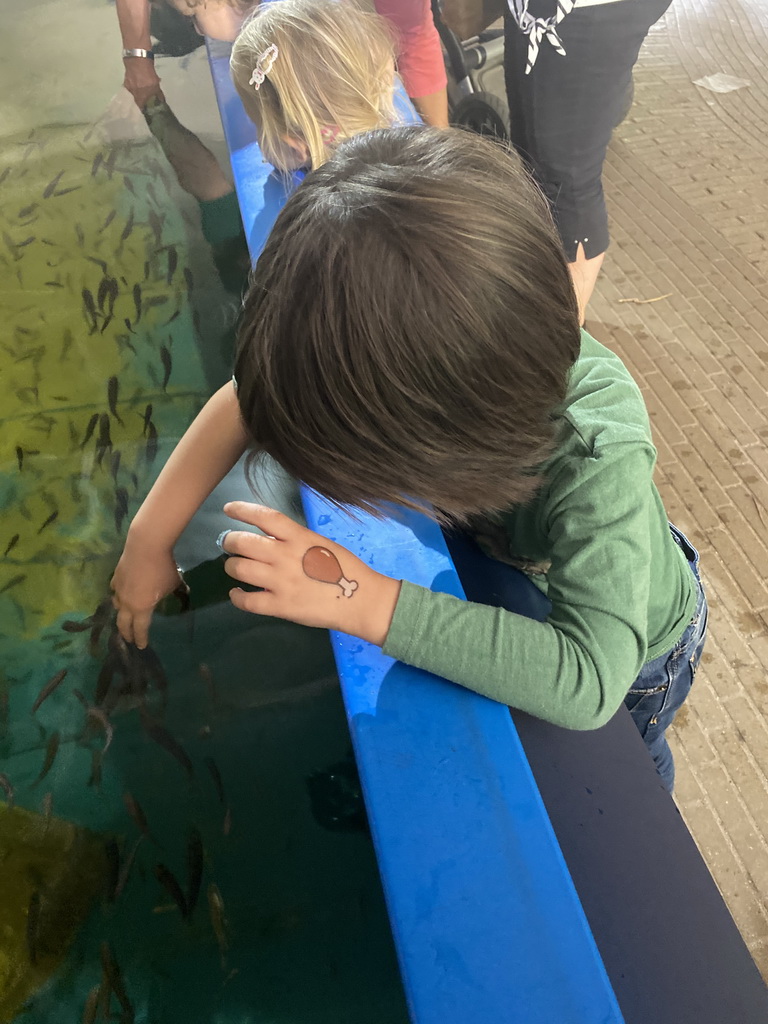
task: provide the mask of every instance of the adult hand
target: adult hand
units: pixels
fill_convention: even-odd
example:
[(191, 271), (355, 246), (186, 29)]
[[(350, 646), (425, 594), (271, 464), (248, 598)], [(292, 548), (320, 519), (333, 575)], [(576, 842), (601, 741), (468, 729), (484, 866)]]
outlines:
[(148, 647), (148, 632), (154, 608), (164, 598), (175, 591), (183, 584), (172, 552), (151, 551), (131, 543), (130, 535), (110, 583), (113, 594), (112, 602), (117, 611), (117, 627), (124, 640), (142, 649)]
[(124, 86), (132, 95), (139, 108), (143, 110), (147, 102), (153, 95), (161, 94), (160, 81), (155, 69), (154, 62), (151, 58), (143, 57), (125, 57), (124, 61), (125, 71)]
[(228, 556), (225, 571), (235, 580), (261, 588), (261, 592), (247, 592), (235, 587), (230, 593), (231, 602), (242, 610), (351, 634), (378, 645), (384, 645), (400, 591), (400, 582), (377, 573), (346, 549), (298, 524), (280, 512), (254, 504), (239, 501), (226, 504), (224, 510), (230, 518), (256, 526), (268, 536), (232, 530), (223, 538), (222, 547)]

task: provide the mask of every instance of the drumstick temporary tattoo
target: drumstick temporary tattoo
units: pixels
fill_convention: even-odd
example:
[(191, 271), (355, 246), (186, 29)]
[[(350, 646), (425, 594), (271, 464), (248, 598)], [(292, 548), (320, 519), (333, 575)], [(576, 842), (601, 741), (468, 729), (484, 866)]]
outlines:
[(325, 547), (313, 546), (306, 551), (303, 557), (302, 565), (305, 573), (309, 578), (321, 582), (339, 586), (344, 596), (350, 599), (358, 588), (358, 582), (346, 579), (336, 556)]

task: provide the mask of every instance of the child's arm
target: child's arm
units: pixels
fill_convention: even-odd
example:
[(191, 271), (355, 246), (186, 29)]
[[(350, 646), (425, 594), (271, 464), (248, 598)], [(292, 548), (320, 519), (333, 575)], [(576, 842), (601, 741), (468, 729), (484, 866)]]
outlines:
[(242, 421), (236, 395), (232, 383), (227, 383), (209, 400), (179, 442), (132, 522), (124, 549), (111, 583), (118, 611), (117, 624), (124, 638), (142, 647), (147, 646), (149, 625), (155, 605), (180, 584), (173, 552), (175, 543), (202, 503), (232, 468), (248, 446), (248, 436)]

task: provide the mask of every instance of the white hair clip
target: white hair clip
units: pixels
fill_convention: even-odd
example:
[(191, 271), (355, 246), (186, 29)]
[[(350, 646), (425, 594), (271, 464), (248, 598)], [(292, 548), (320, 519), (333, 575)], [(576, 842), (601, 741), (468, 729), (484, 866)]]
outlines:
[(272, 43), (259, 57), (248, 84), (253, 86), (257, 92), (267, 76), (272, 69), (278, 56), (278, 49), (276, 45)]

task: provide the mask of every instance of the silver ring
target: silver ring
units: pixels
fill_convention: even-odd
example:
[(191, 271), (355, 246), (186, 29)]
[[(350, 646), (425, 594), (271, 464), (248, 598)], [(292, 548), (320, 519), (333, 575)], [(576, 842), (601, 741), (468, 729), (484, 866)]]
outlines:
[(216, 540), (216, 544), (222, 554), (228, 554), (224, 548), (223, 545), (224, 540), (228, 534), (233, 531), (230, 529), (224, 529), (219, 535)]

